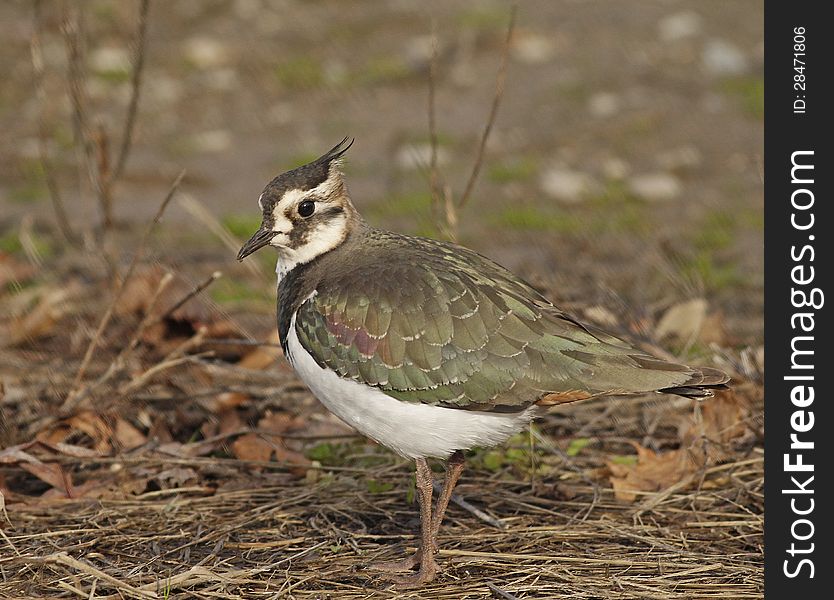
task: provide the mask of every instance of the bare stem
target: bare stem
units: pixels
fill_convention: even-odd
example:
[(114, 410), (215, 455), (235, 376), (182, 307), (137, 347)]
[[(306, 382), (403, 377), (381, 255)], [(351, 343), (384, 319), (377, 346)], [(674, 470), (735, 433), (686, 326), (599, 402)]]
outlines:
[(461, 208), (465, 206), (471, 195), (482, 165), (487, 142), (495, 122), (500, 103), (503, 96), (509, 59), (509, 51), (516, 20), (517, 6), (514, 4), (511, 10), (509, 23), (503, 48), (501, 62), (496, 79), (496, 88), (488, 119), (484, 128), (473, 168), (463, 193), (458, 203)]
[(71, 227), (54, 173), (47, 142), (48, 136), (46, 121), (46, 98), (44, 65), (41, 42), (41, 34), (43, 27), (42, 5), (41, 0), (35, 0), (33, 7), (33, 27), (30, 39), (30, 51), (34, 77), (35, 93), (38, 106), (38, 148), (40, 165), (43, 172), (54, 210), (58, 227), (67, 242), (77, 244), (77, 238)]
[(101, 197), (102, 191), (102, 182), (99, 177), (94, 147), (87, 120), (87, 100), (84, 88), (85, 72), (83, 65), (83, 39), (82, 30), (83, 24), (80, 7), (74, 3), (68, 3), (63, 26), (63, 34), (67, 52), (68, 68), (67, 72), (68, 78), (69, 94), (73, 111), (73, 121), (75, 136), (83, 151), (85, 165), (89, 179), (97, 196)]
[(124, 275), (119, 281), (112, 300), (101, 320), (97, 329), (89, 344), (75, 378), (70, 392), (62, 407), (62, 411), (70, 411), (76, 406), (78, 395), (77, 390), (85, 374), (94, 353), (113, 314), (115, 307), (125, 288), (126, 282), (130, 280), (140, 259), (144, 253), (150, 235), (160, 220), (164, 212), (178, 188), (185, 174), (184, 169), (174, 181), (153, 218), (148, 225)]
[(166, 319), (190, 300), (202, 292), (211, 285), (211, 284), (222, 276), (221, 271), (215, 271), (206, 279), (195, 287), (162, 314), (150, 321), (150, 325), (160, 322)]
[(148, 19), (150, 0), (141, 0), (139, 11), (139, 22), (134, 56), (132, 68), (131, 95), (124, 125), (119, 152), (112, 175), (112, 181), (116, 180), (121, 176), (128, 158), (132, 144), (133, 134), (138, 108), (142, 77), (144, 68)]
[(430, 153), (429, 176), (432, 212), (436, 221), (439, 221), (440, 210), (443, 203), (441, 176), (438, 167), (438, 139), (436, 123), (436, 81), (439, 56), (436, 28), (436, 23), (432, 20), (432, 52), (429, 65), (428, 84), (428, 122), (430, 141)]

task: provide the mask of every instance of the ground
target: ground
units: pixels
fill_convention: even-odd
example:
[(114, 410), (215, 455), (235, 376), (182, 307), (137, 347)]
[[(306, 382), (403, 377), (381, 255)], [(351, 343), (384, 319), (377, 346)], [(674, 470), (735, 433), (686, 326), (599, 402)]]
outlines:
[[(269, 178), (326, 150), (347, 134), (356, 138), (345, 168), (354, 203), (373, 225), (435, 237), (451, 235), (445, 218), (431, 218), (428, 82), (434, 72), (439, 168), (458, 200), (469, 176), (494, 95), (510, 11), (504, 2), (375, 3), (218, 1), (151, 2), (131, 152), (112, 188), (113, 225), (103, 227), (100, 197), (90, 179), (114, 171), (131, 96), (140, 2), (79, 2), (85, 77), (69, 77), (66, 4), (46, 1), (0, 5), (4, 50), (0, 58), (0, 211), (0, 592), (8, 597), (122, 597), (757, 598), (763, 597), (762, 253), (762, 6), (744, 2), (524, 2), (518, 9), (501, 101), (473, 194), (456, 212), (455, 238), (518, 272), (569, 312), (639, 341), (654, 352), (725, 369), (734, 376), (733, 390), (703, 403), (663, 396), (582, 403), (553, 413), (503, 448), (473, 452), (440, 538), (442, 575), (424, 590), (396, 591), (362, 567), (372, 560), (395, 558), (415, 547), (417, 520), (411, 465), (352, 433), (327, 414), (296, 379), (274, 345), (274, 277), (267, 253), (242, 265), (233, 260), (238, 245), (257, 227), (257, 197)], [(72, 243), (60, 232), (53, 208), (56, 189), (67, 211)], [(151, 220), (182, 169), (186, 172), (157, 225)], [(83, 81), (80, 114), (68, 82)], [(86, 120), (87, 157), (74, 124)], [(432, 69), (432, 30), (437, 34), (437, 59)]]

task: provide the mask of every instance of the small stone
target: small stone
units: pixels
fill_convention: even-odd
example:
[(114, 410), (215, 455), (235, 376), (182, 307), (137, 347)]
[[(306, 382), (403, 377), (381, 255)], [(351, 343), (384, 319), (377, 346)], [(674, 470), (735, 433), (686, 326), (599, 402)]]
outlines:
[(131, 61), (126, 49), (119, 47), (103, 47), (97, 49), (91, 53), (89, 60), (91, 69), (95, 72), (129, 72), (131, 69)]
[(205, 131), (192, 136), (191, 141), (195, 150), (202, 152), (213, 153), (226, 151), (231, 147), (232, 141), (232, 134), (227, 130), (220, 129), (216, 130)]
[(185, 41), (184, 46), (184, 53), (188, 61), (200, 69), (207, 69), (220, 67), (226, 65), (229, 59), (229, 53), (226, 45), (212, 38), (203, 36), (195, 36)]
[(521, 62), (529, 64), (540, 64), (548, 62), (553, 58), (556, 49), (556, 45), (552, 37), (543, 35), (536, 33), (525, 33), (515, 37), (510, 50), (513, 57)]
[(672, 42), (683, 39), (696, 36), (701, 33), (703, 22), (701, 16), (689, 10), (675, 13), (662, 18), (658, 23), (658, 32), (661, 40), (667, 42)]
[(745, 73), (749, 67), (749, 61), (741, 50), (737, 47), (729, 42), (719, 39), (712, 39), (707, 42), (702, 53), (702, 64), (706, 73), (715, 76), (736, 76)]
[(603, 162), (602, 167), (602, 171), (606, 178), (614, 180), (622, 180), (629, 174), (630, 168), (627, 162), (620, 158), (616, 157), (610, 157)]
[(591, 191), (593, 187), (593, 182), (589, 175), (583, 172), (575, 171), (560, 167), (554, 167), (544, 172), (540, 179), (540, 186), (543, 192), (557, 201), (567, 204), (576, 204), (582, 202)]
[(631, 193), (649, 202), (665, 202), (673, 200), (680, 196), (682, 192), (682, 185), (676, 177), (668, 173), (659, 172), (657, 173), (649, 173), (632, 176), (628, 181), (628, 187)]
[[(431, 144), (427, 143), (421, 144), (408, 144), (401, 147), (397, 150), (395, 160), (398, 167), (404, 170), (413, 170), (427, 168), (431, 162)], [(442, 148), (437, 148), (437, 164), (442, 165), (447, 164), (449, 158), (448, 153)]]
[[(410, 39), (405, 43), (404, 54), (404, 61), (414, 70), (424, 68), (430, 64), (434, 51), (434, 45), (435, 43), (433, 35), (420, 35)], [(442, 48), (438, 39), (438, 54), (441, 53)]]
[(619, 112), (621, 103), (618, 95), (608, 92), (600, 92), (591, 96), (588, 102), (588, 109), (592, 116), (602, 118), (611, 116)]
[(657, 157), (657, 163), (662, 169), (672, 171), (694, 169), (698, 167), (702, 164), (702, 155), (699, 149), (692, 145), (685, 145), (660, 153)]

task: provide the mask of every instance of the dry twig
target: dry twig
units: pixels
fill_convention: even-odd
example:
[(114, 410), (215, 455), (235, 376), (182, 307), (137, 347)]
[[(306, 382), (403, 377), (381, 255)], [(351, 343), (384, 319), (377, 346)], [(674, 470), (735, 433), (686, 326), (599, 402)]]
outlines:
[[(432, 213), (435, 223), (443, 234), (453, 239), (457, 238), (459, 218), (458, 213), (469, 201), (482, 166), (487, 143), (495, 123), (498, 111), (504, 92), (509, 60), (510, 45), (515, 28), (517, 5), (513, 4), (502, 50), (501, 61), (496, 79), (496, 86), (490, 110), (480, 139), (473, 166), (463, 192), (459, 199), (455, 201), (451, 188), (444, 183), (438, 164), (438, 139), (436, 119), (436, 84), (438, 61), (438, 45), (433, 23), (432, 52), (430, 61), (428, 83), (428, 122), (430, 141), (429, 181)], [(442, 213), (443, 221), (439, 220)]]
[(177, 190), (185, 174), (183, 169), (174, 181), (153, 218), (148, 225), (124, 275), (119, 281), (111, 302), (104, 314), (94, 335), (89, 344), (73, 383), (71, 390), (61, 408), (62, 413), (70, 412), (76, 407), (79, 400), (78, 388), (88, 368), (94, 352), (113, 314), (116, 305), (124, 291), (126, 282), (130, 280), (136, 267), (144, 252), (150, 235), (160, 220), (164, 212)]
[(133, 59), (131, 85), (131, 95), (125, 119), (121, 140), (121, 144), (115, 168), (113, 169), (111, 183), (119, 179), (123, 171), (129, 155), (132, 144), (135, 123), (138, 110), (142, 78), (145, 62), (147, 29), (150, 0), (141, 0), (138, 19), (138, 30)]
[(502, 52), (501, 62), (496, 79), (496, 87), (489, 115), (482, 134), (472, 171), (463, 193), (458, 203), (459, 208), (464, 208), (470, 197), (481, 168), (487, 142), (495, 122), (499, 105), (503, 96), (509, 59), (509, 51), (516, 20), (517, 4), (511, 7), (510, 19)]
[(53, 207), (58, 227), (66, 241), (77, 246), (78, 240), (70, 224), (63, 201), (54, 173), (54, 169), (48, 147), (48, 132), (46, 120), (46, 97), (44, 64), (41, 41), (43, 27), (42, 0), (35, 0), (33, 7), (33, 26), (30, 41), (30, 52), (35, 84), (35, 92), (38, 108), (38, 146), (39, 160)]

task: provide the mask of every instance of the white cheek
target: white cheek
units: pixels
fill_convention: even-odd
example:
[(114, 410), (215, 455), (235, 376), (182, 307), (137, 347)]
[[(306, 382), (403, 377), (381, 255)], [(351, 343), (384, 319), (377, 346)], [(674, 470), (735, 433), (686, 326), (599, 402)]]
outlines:
[[(292, 230), (293, 224), (287, 217), (282, 214), (274, 215), (274, 220), (272, 228), (272, 231), (285, 234)], [(278, 238), (286, 238), (286, 236), (279, 235)]]
[(283, 233), (278, 233), (280, 234), (275, 235), (270, 242), (270, 245), (281, 248), (281, 247), (285, 247), (289, 244), (290, 240), (288, 235)]
[(262, 201), (263, 197), (263, 193), (259, 196), (258, 201), (258, 205), (261, 211), (263, 211), (263, 206)]

